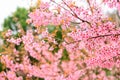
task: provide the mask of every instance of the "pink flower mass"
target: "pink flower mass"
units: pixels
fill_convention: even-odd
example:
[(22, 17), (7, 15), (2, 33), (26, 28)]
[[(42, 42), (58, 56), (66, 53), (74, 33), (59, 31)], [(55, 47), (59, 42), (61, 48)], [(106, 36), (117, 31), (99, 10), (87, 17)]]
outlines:
[[(4, 65), (5, 69), (4, 70), (0, 72), (0, 80), (120, 80), (120, 26), (116, 28), (117, 25), (115, 21), (111, 21), (109, 17), (105, 16), (103, 12), (102, 11), (101, 5), (102, 4), (109, 6), (109, 8), (113, 8), (114, 6), (120, 13), (120, 1), (118, 0), (103, 0), (100, 5), (96, 0), (86, 0), (87, 3), (89, 7), (85, 8), (81, 6), (80, 8), (76, 3), (82, 1), (80, 0), (76, 1), (72, 0), (61, 0), (61, 2), (57, 3), (56, 0), (50, 0), (50, 2), (43, 2), (41, 1), (40, 5), (34, 10), (29, 13), (29, 18), (26, 22), (33, 25), (35, 28), (35, 30), (27, 30), (24, 35), (21, 31), (18, 33), (22, 35), (17, 38), (12, 37), (12, 33), (10, 29), (6, 34), (7, 39), (5, 40), (9, 43), (14, 45), (14, 48), (11, 48), (13, 52), (6, 53), (9, 55), (3, 55), (0, 57), (0, 61), (2, 65)], [(54, 9), (52, 10), (49, 8), (53, 7)]]

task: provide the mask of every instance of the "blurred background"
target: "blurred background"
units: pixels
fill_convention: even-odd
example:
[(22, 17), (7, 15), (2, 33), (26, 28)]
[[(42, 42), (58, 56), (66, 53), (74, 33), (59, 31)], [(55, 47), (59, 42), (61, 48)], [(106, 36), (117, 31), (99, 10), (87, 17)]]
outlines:
[(14, 32), (12, 33), (16, 35), (17, 34), (18, 26), (20, 26), (24, 29), (22, 30), (26, 30), (26, 29), (28, 25), (26, 24), (26, 20), (28, 17), (28, 13), (31, 7), (32, 6), (36, 4), (37, 0), (1, 0), (0, 3), (0, 53), (2, 49), (3, 50), (1, 45), (4, 43), (4, 38), (6, 37), (4, 37), (7, 30), (10, 29)]
[(16, 11), (17, 7), (20, 7), (28, 9), (28, 8), (34, 4), (37, 0), (1, 0), (0, 3), (0, 30), (2, 30), (2, 25), (4, 21), (4, 19), (11, 15), (12, 15), (12, 13)]

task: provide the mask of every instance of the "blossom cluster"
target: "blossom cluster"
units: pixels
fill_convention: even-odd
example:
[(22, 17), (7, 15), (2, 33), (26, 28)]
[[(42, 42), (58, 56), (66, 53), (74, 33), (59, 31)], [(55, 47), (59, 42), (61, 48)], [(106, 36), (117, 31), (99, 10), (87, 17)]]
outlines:
[[(41, 2), (39, 7), (29, 14), (29, 18), (27, 21), (28, 23), (33, 25), (35, 29), (30, 29), (25, 32), (25, 34), (22, 34), (22, 31), (17, 33), (21, 34), (22, 35), (16, 38), (15, 39), (12, 35), (10, 29), (6, 35), (6, 40), (5, 40), (8, 46), (12, 51), (0, 53), (2, 54), (0, 58), (0, 64), (2, 67), (0, 66), (0, 80), (7, 80), (5, 79), (12, 80), (119, 80), (120, 78), (119, 74), (120, 72), (120, 28), (116, 28), (116, 23), (111, 21), (109, 21), (108, 17), (103, 17), (103, 15), (101, 7), (96, 2), (96, 0), (87, 0), (89, 5), (89, 7), (85, 9), (85, 8), (77, 6), (73, 0), (62, 0), (61, 3), (58, 3), (54, 0), (49, 1), (51, 2)], [(113, 7), (117, 7), (120, 6), (119, 2), (114, 2)], [(114, 1), (114, 0), (111, 1), (107, 0), (103, 0), (103, 4), (108, 3)], [(49, 8), (54, 5), (54, 10), (58, 11), (56, 12), (55, 12)], [(8, 45), (13, 45), (12, 47)], [(6, 53), (5, 55), (3, 54)]]

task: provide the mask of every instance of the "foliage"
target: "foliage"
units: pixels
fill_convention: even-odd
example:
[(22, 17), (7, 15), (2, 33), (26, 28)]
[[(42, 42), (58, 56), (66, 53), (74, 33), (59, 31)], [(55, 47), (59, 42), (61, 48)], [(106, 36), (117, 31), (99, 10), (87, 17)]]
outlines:
[(18, 24), (20, 24), (25, 31), (27, 27), (28, 26), (26, 22), (26, 21), (28, 17), (27, 14), (28, 16), (28, 10), (24, 8), (20, 8), (18, 7), (16, 11), (11, 15), (13, 16), (9, 16), (9, 17), (5, 19), (3, 24), (4, 30), (6, 29), (10, 29), (14, 31), (18, 30)]

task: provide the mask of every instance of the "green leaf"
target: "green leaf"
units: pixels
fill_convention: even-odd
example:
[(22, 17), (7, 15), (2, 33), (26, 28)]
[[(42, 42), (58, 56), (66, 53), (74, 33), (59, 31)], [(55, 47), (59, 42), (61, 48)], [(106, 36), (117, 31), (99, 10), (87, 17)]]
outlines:
[(33, 75), (32, 80), (44, 80), (44, 78), (41, 78), (35, 77)]
[(26, 21), (28, 17), (28, 10), (24, 8), (20, 8), (18, 7), (16, 11), (13, 13), (11, 14), (13, 15), (11, 15), (4, 20), (3, 26), (3, 30), (8, 29), (14, 30), (17, 31), (18, 30), (18, 26), (15, 25), (18, 23), (19, 23), (24, 30), (25, 32), (28, 26), (28, 23), (27, 25)]
[(54, 53), (58, 52), (59, 48), (57, 45), (57, 48), (56, 46), (52, 52)]
[(20, 45), (15, 45), (16, 50), (22, 50), (20, 49), (24, 47), (24, 46), (23, 42), (22, 44), (21, 42)]
[(100, 72), (98, 70), (93, 70), (93, 71), (97, 76)]
[(69, 57), (69, 55), (66, 49), (64, 49), (63, 52), (61, 60), (70, 60)]
[(29, 58), (31, 62), (31, 64), (38, 63), (39, 61), (35, 58), (31, 56), (29, 56)]
[(0, 52), (3, 52), (4, 50), (0, 45)]
[(56, 34), (55, 39), (58, 43), (62, 42), (62, 32), (61, 31), (57, 31)]
[(105, 71), (107, 76), (110, 76), (111, 75), (111, 71), (109, 69), (105, 68), (103, 70)]
[(0, 61), (0, 73), (3, 69), (3, 65)]
[(48, 32), (51, 33), (56, 29), (56, 26), (52, 25), (48, 25), (47, 28), (48, 28)]
[(57, 29), (58, 31), (62, 31), (62, 29), (60, 25), (59, 25)]
[(48, 42), (48, 40), (46, 39), (43, 41)]
[(44, 80), (44, 78), (40, 78), (37, 80)]

